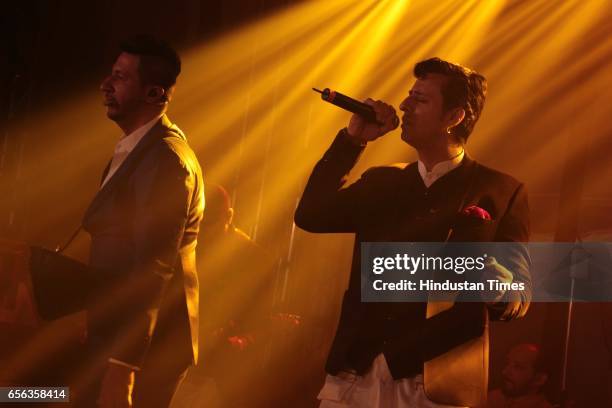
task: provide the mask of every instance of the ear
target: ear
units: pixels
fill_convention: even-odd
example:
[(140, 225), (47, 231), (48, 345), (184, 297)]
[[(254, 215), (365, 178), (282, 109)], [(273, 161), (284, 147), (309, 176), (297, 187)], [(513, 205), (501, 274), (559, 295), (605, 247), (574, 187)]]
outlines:
[(454, 108), (447, 112), (447, 121), (446, 125), (447, 129), (452, 128), (458, 125), (462, 122), (465, 117), (465, 110), (462, 108)]
[(157, 86), (150, 86), (148, 90), (146, 91), (146, 95), (145, 100), (149, 103), (159, 105), (164, 105), (167, 101), (166, 93), (163, 87)]

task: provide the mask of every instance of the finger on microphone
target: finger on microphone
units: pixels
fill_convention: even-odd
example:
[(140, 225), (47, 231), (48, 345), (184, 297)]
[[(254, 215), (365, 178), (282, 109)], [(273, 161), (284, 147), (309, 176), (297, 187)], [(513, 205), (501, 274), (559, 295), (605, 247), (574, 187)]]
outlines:
[(398, 116), (394, 107), (392, 106), (390, 106), (389, 115), (390, 113), (390, 121), (392, 126), (391, 130), (396, 129), (399, 125), (400, 122)]
[(396, 129), (400, 124), (400, 120), (398, 116), (395, 114), (394, 113), (393, 120), (393, 128), (391, 129)]
[(386, 133), (395, 129), (399, 126), (399, 119), (395, 112), (395, 110), (391, 108), (388, 112), (390, 113), (384, 118), (384, 129)]
[(399, 120), (396, 115), (394, 115), (387, 118), (386, 117), (385, 126), (385, 132), (389, 132), (397, 128), (399, 123)]
[(379, 100), (376, 100), (373, 106), (374, 112), (375, 110), (376, 120), (380, 123), (385, 123), (387, 106), (386, 104)]
[(383, 123), (385, 128), (390, 127), (386, 125), (392, 125), (392, 117), (395, 116), (395, 111), (393, 107), (389, 105), (385, 104), (382, 104), (382, 108), (380, 112), (380, 116), (378, 120), (382, 123)]

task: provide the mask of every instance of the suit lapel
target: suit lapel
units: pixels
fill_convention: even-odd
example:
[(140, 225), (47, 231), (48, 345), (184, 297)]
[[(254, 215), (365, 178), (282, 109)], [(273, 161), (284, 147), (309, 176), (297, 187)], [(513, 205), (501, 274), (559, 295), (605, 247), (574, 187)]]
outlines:
[[(143, 153), (157, 140), (163, 137), (168, 130), (176, 132), (175, 127), (164, 114), (157, 123), (143, 137), (129, 154), (124, 161), (102, 188), (101, 188), (93, 199), (85, 214), (84, 220), (91, 216), (114, 190), (121, 181), (125, 180), (127, 175), (131, 172), (138, 163)], [(104, 172), (103, 181), (109, 169), (110, 162)]]
[(106, 178), (107, 175), (110, 170), (110, 167), (112, 163), (112, 158), (111, 158), (105, 168), (102, 174), (100, 181), (100, 185), (102, 185), (102, 184)]

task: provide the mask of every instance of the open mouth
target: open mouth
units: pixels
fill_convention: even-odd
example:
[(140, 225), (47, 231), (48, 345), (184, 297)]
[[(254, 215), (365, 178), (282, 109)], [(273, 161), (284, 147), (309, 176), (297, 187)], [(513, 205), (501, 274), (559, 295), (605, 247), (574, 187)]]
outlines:
[(103, 105), (106, 106), (115, 106), (117, 105), (117, 101), (109, 94), (103, 94)]

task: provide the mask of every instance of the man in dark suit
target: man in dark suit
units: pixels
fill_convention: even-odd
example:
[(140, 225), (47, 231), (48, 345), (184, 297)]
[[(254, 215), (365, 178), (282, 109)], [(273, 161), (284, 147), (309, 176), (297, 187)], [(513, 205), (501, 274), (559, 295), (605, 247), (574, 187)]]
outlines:
[(419, 161), (408, 165), (370, 168), (355, 184), (345, 187), (346, 176), (353, 167), (367, 144), (397, 127), (398, 121), (394, 108), (380, 101), (365, 100), (372, 106), (381, 125), (367, 122), (354, 114), (348, 126), (340, 131), (330, 147), (314, 168), (295, 214), (295, 224), (310, 232), (354, 232), (356, 236), (349, 287), (344, 296), (340, 320), (326, 367), (329, 374), (319, 397), (322, 407), (432, 407), (478, 405), (486, 395), (488, 344), (488, 318), (507, 320), (526, 314), (530, 296), (529, 257), (525, 245), (515, 245), (501, 263), (492, 258), (487, 262), (483, 279), (525, 283), (527, 290), (517, 294), (509, 291), (490, 302), (420, 303), (362, 303), (360, 297), (360, 275), (361, 243), (400, 241), (425, 242), (489, 242), (494, 241), (527, 242), (529, 233), (527, 197), (523, 184), (508, 176), (477, 163), (465, 153), (464, 146), (484, 106), (487, 82), (482, 75), (458, 65), (433, 58), (418, 63), (414, 70), (416, 81), (400, 108), (403, 112), (401, 139), (417, 150)]
[(124, 134), (117, 144), (113, 158), (104, 172), (101, 187), (85, 214), (82, 226), (92, 235), (90, 265), (95, 272), (99, 287), (88, 307), (88, 343), (97, 360), (101, 373), (95, 385), (86, 392), (84, 405), (93, 406), (91, 399), (102, 407), (168, 407), (175, 390), (190, 364), (197, 362), (198, 326), (198, 283), (195, 265), (195, 251), (199, 226), (203, 214), (204, 199), (201, 169), (195, 155), (181, 130), (164, 115), (180, 70), (180, 60), (176, 52), (166, 44), (151, 37), (139, 36), (124, 43), (109, 76), (104, 79), (100, 87), (109, 118), (119, 126)]

